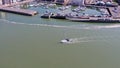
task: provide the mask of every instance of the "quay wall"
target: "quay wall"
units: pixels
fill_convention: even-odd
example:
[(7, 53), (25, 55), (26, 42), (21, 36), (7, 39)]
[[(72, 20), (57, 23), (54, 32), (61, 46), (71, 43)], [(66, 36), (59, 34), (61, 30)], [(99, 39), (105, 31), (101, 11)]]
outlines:
[(14, 8), (6, 7), (4, 8), (0, 8), (0, 11), (8, 12), (18, 14), (22, 15), (31, 16), (35, 15), (39, 12), (31, 10), (22, 9)]

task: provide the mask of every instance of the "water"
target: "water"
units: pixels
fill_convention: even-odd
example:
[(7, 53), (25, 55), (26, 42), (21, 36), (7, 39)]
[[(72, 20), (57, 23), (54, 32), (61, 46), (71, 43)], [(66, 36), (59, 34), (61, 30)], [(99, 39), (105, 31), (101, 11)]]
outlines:
[[(29, 8), (32, 9), (37, 10), (41, 13), (38, 15), (31, 17), (1, 12), (0, 15), (1, 15), (0, 24), (0, 68), (119, 68), (120, 66), (120, 58), (119, 60), (120, 54), (120, 45), (119, 47), (120, 41), (119, 43), (120, 38), (119, 33), (120, 35), (120, 24), (118, 23), (91, 23), (73, 22), (65, 20), (61, 20), (51, 19), (48, 20), (44, 19), (40, 19), (40, 17), (39, 17), (44, 10), (38, 7), (36, 8)], [(63, 44), (59, 43), (59, 41), (65, 38), (70, 38), (76, 40), (78, 41), (72, 44)]]

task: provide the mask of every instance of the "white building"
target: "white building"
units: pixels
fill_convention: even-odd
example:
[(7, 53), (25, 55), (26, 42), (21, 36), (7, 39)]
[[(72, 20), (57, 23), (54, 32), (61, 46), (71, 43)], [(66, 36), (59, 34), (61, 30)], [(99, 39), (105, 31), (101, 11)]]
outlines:
[(0, 5), (2, 5), (2, 0), (0, 0)]

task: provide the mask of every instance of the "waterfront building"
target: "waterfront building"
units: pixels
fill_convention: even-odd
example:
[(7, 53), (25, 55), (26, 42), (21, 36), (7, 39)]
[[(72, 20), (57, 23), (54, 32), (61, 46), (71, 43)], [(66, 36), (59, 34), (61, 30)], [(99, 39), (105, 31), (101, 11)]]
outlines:
[(54, 2), (60, 3), (66, 5), (67, 4), (78, 5), (83, 4), (84, 0), (54, 0)]
[(4, 5), (5, 4), (9, 4), (20, 1), (22, 0), (1, 0), (0, 3)]
[(72, 0), (69, 2), (73, 5), (75, 5), (84, 6), (85, 4), (85, 0)]
[(2, 0), (2, 2), (3, 6), (5, 4), (10, 4), (11, 2), (11, 0)]
[[(61, 4), (65, 4), (66, 6), (66, 4), (79, 5), (86, 5), (95, 4), (99, 2), (104, 2), (105, 3), (109, 2), (109, 3), (114, 1), (112, 0), (35, 0), (38, 1), (50, 1), (55, 2)], [(119, 1), (120, 1), (120, 0), (117, 0)]]
[(104, 2), (113, 2), (113, 0), (101, 0)]
[(2, 5), (2, 0), (0, 0), (0, 5)]

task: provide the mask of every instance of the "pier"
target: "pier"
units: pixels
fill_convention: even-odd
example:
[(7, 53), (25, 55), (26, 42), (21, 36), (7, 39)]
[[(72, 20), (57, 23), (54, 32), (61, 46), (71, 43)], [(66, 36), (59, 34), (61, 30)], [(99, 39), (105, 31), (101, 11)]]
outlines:
[(30, 16), (36, 15), (37, 13), (37, 11), (30, 10), (22, 9), (14, 8), (10, 7), (6, 7), (4, 8), (0, 8), (0, 11), (8, 12), (18, 14)]
[(34, 0), (27, 0), (25, 1), (12, 3), (10, 4), (0, 5), (0, 11), (2, 11), (12, 13), (24, 15), (31, 16), (35, 15), (39, 12), (33, 10), (23, 9), (10, 7), (13, 6), (18, 5), (31, 2), (32, 1)]

